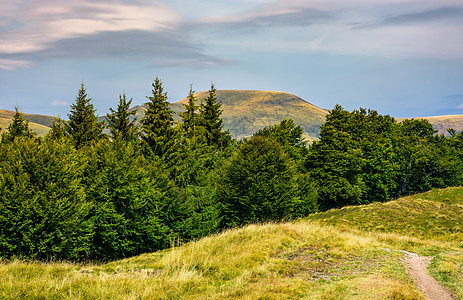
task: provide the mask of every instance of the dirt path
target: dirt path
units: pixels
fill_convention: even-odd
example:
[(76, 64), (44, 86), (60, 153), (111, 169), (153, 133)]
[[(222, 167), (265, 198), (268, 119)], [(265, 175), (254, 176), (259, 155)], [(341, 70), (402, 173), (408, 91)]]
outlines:
[(407, 271), (413, 279), (417, 288), (423, 293), (425, 299), (430, 300), (452, 300), (456, 299), (448, 289), (443, 287), (432, 277), (428, 274), (427, 268), (429, 265), (432, 258), (430, 257), (421, 257), (414, 253), (412, 253), (405, 251), (401, 251), (406, 254), (406, 267)]

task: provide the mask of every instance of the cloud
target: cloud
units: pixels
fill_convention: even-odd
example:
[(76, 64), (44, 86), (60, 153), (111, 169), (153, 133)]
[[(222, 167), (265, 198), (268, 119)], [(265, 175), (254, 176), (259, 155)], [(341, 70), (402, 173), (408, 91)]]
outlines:
[[(223, 43), (232, 46), (247, 47), (254, 50), (288, 51), (303, 53), (318, 52), (347, 55), (406, 58), (404, 57), (463, 60), (463, 6), (455, 0), (443, 0), (439, 2), (425, 3), (413, 0), (400, 1), (392, 0), (380, 0), (376, 1), (354, 0), (347, 3), (330, 0), (323, 1), (289, 0), (262, 4), (250, 13), (237, 15), (209, 18), (201, 21), (217, 31), (211, 30), (213, 39), (223, 36)], [(236, 42), (228, 41), (231, 36)]]
[(413, 11), (409, 13), (396, 14), (396, 15), (384, 17), (383, 19), (378, 21), (371, 24), (362, 24), (356, 28), (362, 29), (385, 26), (393, 26), (414, 25), (438, 21), (440, 25), (444, 23), (457, 24), (463, 24), (463, 6), (449, 6), (447, 7), (441, 7), (429, 10), (423, 11)]
[(325, 22), (332, 20), (332, 16), (327, 12), (317, 9), (312, 8), (290, 7), (275, 9), (266, 9), (264, 5), (263, 8), (248, 14), (231, 16), (216, 16), (199, 20), (199, 23), (205, 25), (203, 28), (208, 27), (220, 31), (224, 31), (247, 32), (262, 28), (266, 29), (271, 28), (280, 28), (298, 26), (309, 26), (315, 23)]
[(24, 24), (19, 29), (0, 32), (0, 37), (3, 41), (0, 47), (0, 53), (10, 54), (14, 53), (33, 52), (46, 49), (47, 45), (62, 39), (71, 38), (102, 32), (112, 32), (132, 30), (158, 31), (174, 27), (180, 20), (175, 11), (165, 6), (157, 5), (144, 6), (138, 5), (93, 3), (89, 1), (41, 1), (40, 3), (24, 4), (25, 8), (18, 11), (19, 15), (17, 21)]
[(447, 21), (452, 20), (463, 21), (463, 7), (444, 7), (426, 11), (407, 14), (399, 15), (384, 19), (382, 23), (385, 24), (404, 24), (411, 23), (415, 24), (419, 22), (440, 21)]
[(68, 102), (59, 100), (54, 100), (51, 102), (51, 106), (59, 107), (64, 106), (69, 106), (70, 104)]
[(164, 31), (152, 32), (137, 30), (129, 30), (131, 31), (113, 32), (103, 32), (59, 40), (49, 44), (44, 50), (26, 53), (22, 53), (8, 56), (11, 59), (27, 59), (33, 61), (42, 61), (48, 59), (90, 59), (102, 57), (109, 57), (127, 60), (142, 60), (149, 64), (158, 65), (178, 65), (196, 67), (225, 64), (232, 63), (230, 61), (205, 54), (205, 51), (202, 45), (190, 41), (189, 36), (178, 31)]
[(463, 8), (460, 0), (442, 0), (438, 2), (425, 2), (418, 0), (353, 0), (346, 2), (330, 0), (284, 0), (270, 1), (258, 0), (238, 1), (233, 9), (229, 9), (233, 4), (203, 0), (196, 5), (201, 8), (210, 6), (209, 10), (201, 9), (201, 18), (187, 12), (195, 6), (178, 1), (117, 0), (93, 2), (89, 0), (46, 0), (38, 2), (19, 0), (0, 2), (0, 69), (11, 70), (54, 58), (87, 58), (110, 57), (125, 59), (143, 60), (154, 65), (216, 66), (233, 62), (223, 58), (220, 49), (235, 47), (245, 49), (309, 53), (314, 51), (327, 53), (376, 56), (411, 56), (453, 59), (463, 59)]
[(31, 66), (32, 64), (31, 62), (23, 60), (5, 59), (0, 59), (0, 70), (8, 70), (6, 71), (13, 70), (18, 68), (22, 68)]
[(167, 6), (158, 4), (128, 3), (111, 1), (111, 4), (105, 3), (93, 3), (89, 1), (73, 1), (61, 2), (49, 0), (34, 4), (27, 4), (20, 17), (25, 23), (24, 27), (14, 30), (0, 31), (0, 58), (10, 63), (0, 63), (0, 69), (9, 70), (24, 66), (28, 62), (39, 62), (47, 59), (64, 58), (70, 59), (79, 58), (113, 57), (127, 59), (145, 59), (149, 64), (162, 65), (171, 65), (206, 66), (223, 64), (229, 61), (208, 55), (200, 44), (192, 42), (184, 23), (175, 10)]

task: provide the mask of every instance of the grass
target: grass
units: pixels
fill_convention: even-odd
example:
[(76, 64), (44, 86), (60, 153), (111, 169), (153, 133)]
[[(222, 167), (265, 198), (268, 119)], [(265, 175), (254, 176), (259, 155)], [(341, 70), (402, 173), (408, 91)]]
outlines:
[[(250, 136), (255, 132), (267, 126), (279, 123), (284, 119), (292, 118), (296, 124), (300, 124), (304, 131), (304, 137), (310, 141), (318, 137), (320, 126), (324, 121), (325, 117), (328, 112), (313, 105), (294, 95), (288, 93), (271, 91), (237, 90), (217, 90), (217, 99), (222, 104), (224, 128), (229, 130), (234, 138), (239, 139)], [(187, 100), (185, 99), (172, 104), (172, 108), (177, 114), (183, 111), (183, 105)], [(199, 102), (207, 96), (208, 92), (200, 92), (195, 95)]]
[[(448, 135), (447, 130), (448, 128), (452, 128), (459, 132), (463, 130), (463, 115), (445, 115), (441, 116), (421, 117), (415, 117), (415, 119), (427, 119), (433, 126), (435, 130), (438, 130), (438, 133)], [(398, 121), (404, 120), (404, 118), (399, 118)]]
[(419, 295), (414, 289), (410, 280), (403, 270), (400, 252), (386, 250), (383, 245), (372, 238), (353, 235), (331, 227), (305, 221), (295, 223), (254, 225), (202, 239), (183, 246), (100, 265), (84, 265), (64, 263), (13, 262), (3, 263), (0, 267), (0, 298), (5, 299), (32, 298), (61, 299), (133, 299), (143, 298), (164, 299), (316, 299), (368, 299), (372, 292), (380, 298), (399, 294), (402, 298), (419, 299)]
[(462, 223), (461, 215), (463, 188), (449, 188), (404, 198), (389, 202), (338, 209), (312, 215), (307, 219), (284, 223), (254, 225), (227, 231), (192, 242), (165, 250), (102, 264), (81, 264), (61, 262), (46, 263), (17, 261), (0, 263), (0, 298), (5, 299), (27, 298), (32, 299), (423, 299), (404, 268), (401, 249), (435, 257), (429, 269), (434, 277), (453, 290), (459, 299), (463, 299), (463, 247), (460, 227)]
[(423, 240), (442, 241), (452, 241), (456, 246), (463, 247), (463, 200), (463, 192), (462, 188), (447, 188), (449, 189), (437, 190), (384, 203), (374, 203), (369, 205), (359, 206), (351, 206), (312, 215), (308, 219), (321, 221), (325, 224), (336, 225), (348, 228), (355, 228), (367, 231), (393, 233), (405, 236), (415, 237)]
[[(49, 131), (51, 126), (53, 122), (54, 117), (50, 116), (41, 115), (35, 114), (23, 114), (23, 118), (29, 121), (29, 128), (33, 131), (37, 133), (38, 135), (43, 137)], [(7, 110), (0, 109), (0, 127), (3, 131), (6, 130), (9, 125), (12, 121), (15, 112)]]

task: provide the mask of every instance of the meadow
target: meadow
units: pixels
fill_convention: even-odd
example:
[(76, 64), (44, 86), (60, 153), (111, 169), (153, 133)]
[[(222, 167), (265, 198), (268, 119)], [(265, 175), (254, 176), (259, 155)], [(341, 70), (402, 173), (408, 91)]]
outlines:
[(454, 292), (458, 299), (463, 299), (463, 240), (461, 231), (463, 202), (463, 187), (436, 190), (383, 203), (347, 207), (314, 214), (304, 219), (279, 223), (255, 224), (235, 229), (231, 229), (182, 245), (180, 241), (173, 241), (170, 249), (105, 263), (71, 263), (63, 262), (3, 261), (0, 265), (0, 298), (5, 299), (254, 299), (423, 299), (404, 267), (404, 250), (434, 257), (429, 269), (434, 277)]

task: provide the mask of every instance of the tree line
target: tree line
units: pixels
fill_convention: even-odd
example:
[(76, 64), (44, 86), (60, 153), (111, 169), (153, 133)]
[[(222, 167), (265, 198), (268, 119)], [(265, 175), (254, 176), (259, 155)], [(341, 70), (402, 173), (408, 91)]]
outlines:
[(152, 84), (152, 91), (145, 104), (145, 115), (137, 122), (129, 108), (132, 102), (122, 93), (116, 109), (111, 108), (104, 122), (99, 122), (83, 82), (66, 120), (56, 118), (45, 138), (38, 138), (17, 108), (12, 122), (1, 136), (0, 151), (0, 257), (5, 258), (88, 260), (111, 260), (166, 248), (174, 243), (190, 241), (228, 228), (256, 222), (287, 220), (303, 217), (320, 210), (387, 200), (437, 187), (462, 185), (463, 135), (449, 129), (450, 137), (438, 135), (427, 120), (406, 120), (399, 123), (392, 117), (379, 115), (376, 111), (361, 109), (350, 112), (337, 105), (327, 116), (318, 140), (309, 145), (302, 137), (303, 130), (290, 119), (261, 129), (248, 139), (236, 141), (223, 128), (221, 105), (216, 96), (216, 89), (212, 84), (207, 96), (199, 105), (191, 86), (183, 112), (177, 123), (160, 79), (156, 78)]

